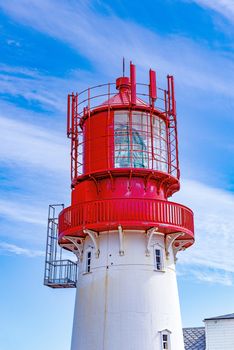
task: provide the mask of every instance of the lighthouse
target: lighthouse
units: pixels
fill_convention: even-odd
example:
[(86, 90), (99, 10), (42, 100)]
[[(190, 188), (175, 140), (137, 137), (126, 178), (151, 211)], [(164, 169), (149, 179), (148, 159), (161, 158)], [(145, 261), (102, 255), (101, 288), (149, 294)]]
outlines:
[[(78, 94), (68, 94), (67, 127), (67, 135), (71, 140), (71, 205), (60, 212), (58, 219), (58, 243), (62, 249), (73, 252), (77, 258), (78, 278), (75, 282), (76, 292), (71, 350), (184, 350), (176, 271), (177, 253), (191, 246), (194, 241), (193, 211), (183, 205), (168, 200), (180, 187), (176, 107), (173, 76), (167, 76), (165, 89), (157, 86), (156, 72), (150, 68), (148, 82), (137, 84), (135, 64), (130, 63), (129, 75), (118, 77), (115, 83), (109, 83), (90, 88)], [(75, 265), (71, 263), (65, 270), (70, 272)], [(67, 276), (65, 287), (73, 280)]]

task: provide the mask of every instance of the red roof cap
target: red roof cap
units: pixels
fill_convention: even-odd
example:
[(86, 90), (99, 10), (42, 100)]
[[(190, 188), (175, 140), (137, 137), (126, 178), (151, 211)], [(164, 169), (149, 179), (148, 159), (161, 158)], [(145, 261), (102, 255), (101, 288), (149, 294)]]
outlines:
[(123, 92), (129, 90), (130, 86), (130, 81), (128, 77), (120, 77), (116, 79), (116, 89), (120, 91), (121, 92)]

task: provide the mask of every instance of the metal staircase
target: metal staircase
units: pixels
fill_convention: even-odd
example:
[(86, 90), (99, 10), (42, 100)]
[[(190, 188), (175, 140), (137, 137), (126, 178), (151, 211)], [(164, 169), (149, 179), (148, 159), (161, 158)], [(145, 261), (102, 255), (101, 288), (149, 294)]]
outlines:
[[(64, 259), (65, 250), (58, 246), (58, 215), (65, 206), (62, 204), (55, 204), (53, 205), (49, 205), (48, 219), (47, 234), (46, 253), (45, 262), (44, 281), (44, 285), (53, 288), (75, 288), (77, 281), (77, 264), (75, 261), (68, 259)], [(67, 251), (66, 254), (72, 254)]]

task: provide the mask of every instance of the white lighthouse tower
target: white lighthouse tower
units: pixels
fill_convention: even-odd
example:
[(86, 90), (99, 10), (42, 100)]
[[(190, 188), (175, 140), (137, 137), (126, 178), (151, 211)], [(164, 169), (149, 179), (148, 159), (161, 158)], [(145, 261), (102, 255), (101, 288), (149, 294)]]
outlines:
[[(167, 90), (157, 88), (155, 71), (149, 70), (149, 84), (136, 84), (135, 65), (130, 64), (130, 78), (124, 76), (117, 79), (115, 85), (107, 84), (88, 89), (79, 94), (68, 95), (68, 135), (71, 139), (72, 193), (71, 206), (62, 210), (59, 216), (58, 227), (58, 239), (60, 246), (75, 253), (78, 259), (78, 275), (71, 350), (159, 350), (163, 349), (180, 350), (184, 349), (175, 264), (177, 252), (190, 246), (194, 242), (193, 212), (183, 205), (168, 201), (168, 197), (179, 190), (179, 175), (176, 114), (173, 76), (167, 76)], [(72, 278), (66, 277), (62, 284), (55, 280), (58, 285), (72, 286)], [(66, 268), (67, 277), (74, 265), (70, 264)], [(119, 91), (113, 93), (114, 87)]]

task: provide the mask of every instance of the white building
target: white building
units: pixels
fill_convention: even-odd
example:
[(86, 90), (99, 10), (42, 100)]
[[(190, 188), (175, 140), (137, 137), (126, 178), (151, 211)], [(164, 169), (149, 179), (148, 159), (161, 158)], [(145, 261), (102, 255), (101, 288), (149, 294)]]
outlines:
[(205, 327), (184, 328), (183, 331), (184, 336), (185, 350), (234, 350), (234, 313), (230, 314), (214, 317), (204, 319)]
[(226, 315), (210, 318), (204, 320), (205, 324), (206, 340), (206, 350), (234, 350), (234, 313)]

